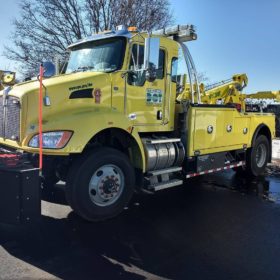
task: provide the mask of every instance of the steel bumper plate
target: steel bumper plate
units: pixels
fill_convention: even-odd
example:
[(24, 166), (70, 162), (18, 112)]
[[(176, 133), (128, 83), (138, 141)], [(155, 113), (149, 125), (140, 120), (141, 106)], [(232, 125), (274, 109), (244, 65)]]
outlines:
[(15, 224), (15, 225), (28, 224), (39, 221), (41, 216), (41, 193), (40, 182), (39, 169), (30, 167), (10, 168), (6, 168), (2, 167), (0, 170), (0, 223)]

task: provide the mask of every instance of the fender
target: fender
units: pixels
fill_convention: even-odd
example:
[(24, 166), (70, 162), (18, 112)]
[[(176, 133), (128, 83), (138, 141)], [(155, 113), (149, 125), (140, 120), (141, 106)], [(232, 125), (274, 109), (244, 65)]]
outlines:
[(255, 143), (257, 136), (261, 134), (267, 136), (269, 141), (269, 147), (270, 151), (269, 156), (269, 162), (271, 162), (272, 156), (272, 141), (271, 143), (272, 138), (272, 134), (268, 126), (263, 123), (261, 123), (256, 129), (252, 138), (251, 145), (253, 147)]
[(253, 146), (258, 135), (263, 128), (264, 130), (269, 132), (269, 135), (266, 135), (264, 132), (264, 135), (269, 136), (269, 140), (273, 139), (272, 138), (272, 135), (270, 130), (268, 126), (263, 123), (261, 123), (256, 129), (252, 138), (252, 143), (251, 141), (252, 146)]
[[(52, 115), (50, 120), (44, 120), (43, 131), (50, 131), (69, 130), (74, 132), (68, 144), (63, 149), (43, 149), (43, 153), (46, 155), (59, 155), (66, 156), (70, 154), (81, 153), (92, 138), (105, 129), (115, 128), (120, 129), (130, 134), (137, 144), (141, 153), (142, 158), (143, 172), (145, 169), (145, 154), (142, 142), (136, 127), (134, 127), (133, 121), (128, 118), (122, 113), (107, 108), (94, 109), (90, 108), (90, 110), (77, 110), (74, 112), (69, 112), (66, 116), (65, 112), (61, 115)], [(28, 144), (31, 138), (37, 133), (37, 128), (36, 131), (27, 131), (21, 149), (33, 153), (38, 153), (38, 149), (28, 147)]]

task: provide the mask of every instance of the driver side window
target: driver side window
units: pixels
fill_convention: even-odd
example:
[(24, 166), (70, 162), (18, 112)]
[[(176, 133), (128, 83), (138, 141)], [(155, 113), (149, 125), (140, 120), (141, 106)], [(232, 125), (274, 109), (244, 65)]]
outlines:
[(130, 60), (129, 69), (132, 72), (129, 72), (128, 77), (128, 84), (130, 85), (139, 86), (143, 86), (145, 82), (145, 71), (143, 70), (144, 66), (144, 46), (142, 45), (134, 44), (132, 48), (132, 52)]
[[(129, 72), (128, 77), (128, 83), (129, 85), (138, 86), (143, 86), (145, 83), (146, 79), (145, 75), (147, 71), (143, 70), (144, 66), (144, 46), (139, 44), (134, 44), (132, 48), (132, 54), (130, 59), (129, 70), (132, 72)], [(164, 77), (165, 54), (164, 50), (160, 49), (159, 56), (159, 69), (156, 70), (156, 79), (163, 79)]]

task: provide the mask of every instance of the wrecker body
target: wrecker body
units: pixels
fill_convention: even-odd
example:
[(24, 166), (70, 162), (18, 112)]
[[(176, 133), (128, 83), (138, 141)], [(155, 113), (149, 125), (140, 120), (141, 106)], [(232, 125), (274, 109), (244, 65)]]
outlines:
[[(185, 42), (195, 40), (197, 36), (192, 24), (163, 29), (150, 33), (123, 28), (94, 35), (69, 46), (70, 56), (63, 72), (59, 75), (44, 78), (43, 135), (43, 185), (45, 190), (51, 188), (58, 180), (66, 181), (65, 191), (67, 200), (74, 211), (87, 220), (94, 221), (110, 218), (120, 213), (136, 190), (151, 193), (163, 189), (180, 185), (188, 178), (229, 168), (240, 168), (254, 176), (262, 174), (266, 165), (271, 159), (271, 142), (275, 135), (275, 118), (274, 114), (248, 113), (232, 98), (226, 96), (226, 101), (219, 105), (211, 101), (210, 93), (203, 89), (199, 83), (193, 61)], [(28, 81), (4, 90), (0, 94), (0, 144), (5, 153), (25, 154), (33, 166), (37, 166), (39, 149), (38, 118), (38, 81)]]
[(271, 113), (275, 114), (276, 120), (276, 137), (280, 138), (280, 91), (263, 91), (254, 93), (250, 94), (245, 94), (246, 111), (251, 112), (260, 112)]

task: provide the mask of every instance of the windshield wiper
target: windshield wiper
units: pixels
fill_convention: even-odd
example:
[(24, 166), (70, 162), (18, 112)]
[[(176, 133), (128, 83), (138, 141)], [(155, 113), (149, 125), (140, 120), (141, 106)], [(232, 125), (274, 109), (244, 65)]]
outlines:
[(80, 67), (79, 67), (71, 73), (74, 73), (83, 71), (84, 72), (85, 71), (94, 69), (94, 66), (82, 66)]

